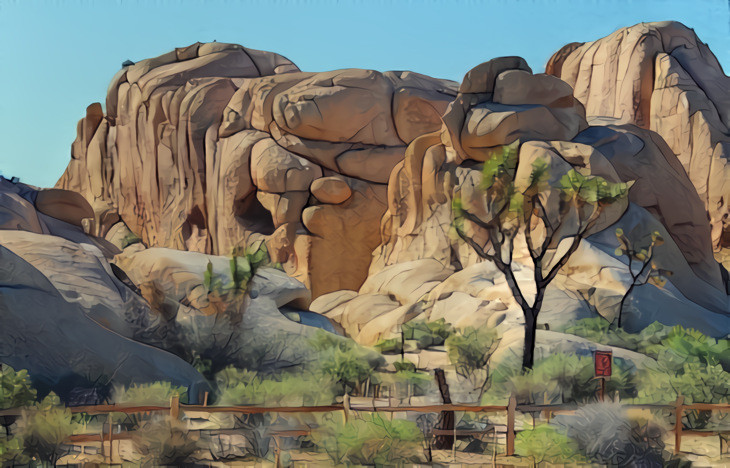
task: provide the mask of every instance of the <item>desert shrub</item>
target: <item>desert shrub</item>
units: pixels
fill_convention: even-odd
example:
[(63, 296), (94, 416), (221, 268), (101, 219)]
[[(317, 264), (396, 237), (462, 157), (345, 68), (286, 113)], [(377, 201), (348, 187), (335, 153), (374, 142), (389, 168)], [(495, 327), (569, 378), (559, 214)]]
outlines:
[(20, 424), (21, 431), (20, 436), (23, 442), (24, 452), (30, 457), (34, 457), (44, 462), (54, 465), (62, 455), (61, 446), (67, 438), (73, 434), (79, 428), (79, 424), (74, 421), (71, 411), (67, 408), (62, 406), (59, 397), (53, 393), (51, 393), (32, 408), (23, 412)]
[(113, 402), (119, 404), (149, 405), (154, 406), (164, 406), (169, 405), (172, 395), (178, 395), (181, 403), (187, 402), (187, 390), (183, 387), (174, 386), (169, 382), (155, 382), (147, 384), (134, 384), (129, 387), (118, 386), (114, 389), (112, 397)]
[(449, 359), (458, 374), (468, 380), (474, 388), (479, 390), (478, 400), (480, 400), (486, 388), (489, 375), (488, 363), (492, 353), (496, 350), (498, 342), (498, 336), (496, 331), (485, 327), (477, 329), (468, 326), (468, 328), (454, 332), (444, 342)]
[(658, 322), (653, 323), (638, 333), (630, 333), (603, 318), (601, 316), (578, 320), (574, 325), (567, 327), (564, 331), (567, 333), (583, 337), (591, 341), (602, 344), (624, 348), (640, 352), (648, 346), (659, 344), (670, 332), (670, 328)]
[(28, 457), (24, 455), (24, 450), (23, 441), (18, 437), (12, 437), (8, 438), (0, 438), (0, 467), (12, 466), (21, 465), (28, 463)]
[(0, 409), (14, 408), (28, 405), (34, 403), (36, 399), (36, 390), (33, 388), (27, 371), (23, 369), (16, 372), (13, 368), (4, 364), (0, 370)]
[(335, 464), (348, 464), (386, 466), (400, 465), (404, 463), (417, 463), (424, 462), (423, 443), (423, 435), (415, 422), (397, 419), (389, 420), (377, 413), (364, 413), (361, 418), (351, 420), (345, 423), (335, 415), (322, 426), (314, 430), (311, 437), (313, 442), (330, 456)]
[(379, 367), (384, 363), (384, 359), (376, 353), (360, 346), (350, 339), (344, 338), (319, 330), (310, 341), (310, 345), (318, 352), (318, 371), (331, 378), (337, 383), (342, 385), (346, 392), (354, 391), (359, 394), (363, 382), (374, 377), (375, 369)]
[(503, 360), (492, 372), (490, 392), (490, 397), (503, 399), (514, 394), (520, 404), (540, 404), (563, 403), (577, 401), (583, 401), (593, 398), (597, 390), (597, 383), (593, 378), (593, 363), (591, 357), (559, 353), (535, 361), (533, 369), (524, 372), (521, 367), (521, 362), (516, 358)]
[(708, 337), (697, 331), (679, 326), (671, 327), (655, 322), (637, 333), (629, 333), (600, 317), (581, 319), (575, 325), (566, 328), (565, 332), (586, 338), (592, 341), (608, 345), (634, 350), (674, 365), (679, 369), (688, 360), (696, 360), (709, 365), (720, 364), (726, 371), (730, 370), (730, 339), (716, 339)]
[(597, 463), (613, 466), (629, 466), (662, 467), (664, 462), (662, 432), (658, 425), (650, 423), (640, 423), (630, 420), (622, 406), (616, 403), (594, 403), (583, 406), (572, 415), (557, 415), (553, 422), (572, 439), (589, 459)]
[(435, 321), (428, 322), (424, 320), (416, 320), (402, 324), (403, 338), (407, 340), (415, 340), (418, 348), (423, 349), (433, 346), (438, 346), (444, 344), (445, 340), (452, 334), (453, 330), (450, 324), (446, 323), (444, 319), (442, 318)]
[(553, 427), (547, 424), (537, 425), (534, 429), (528, 429), (521, 431), (516, 435), (515, 442), (515, 451), (519, 456), (530, 458), (534, 466), (543, 462), (558, 463), (563, 463), (576, 462), (582, 460), (577, 444), (563, 433), (559, 432)]
[(309, 373), (303, 374), (283, 374), (264, 377), (255, 372), (237, 369), (230, 367), (216, 374), (216, 385), (218, 394), (217, 403), (223, 405), (254, 405), (277, 406), (315, 406), (332, 404), (337, 393), (336, 383), (333, 379)]
[(423, 372), (419, 372), (416, 368), (415, 364), (407, 360), (401, 360), (393, 363), (396, 372), (389, 374), (384, 373), (379, 376), (383, 384), (394, 384), (401, 394), (408, 393), (409, 396), (418, 396), (428, 394), (433, 384), (433, 379), (430, 375)]
[(166, 465), (181, 466), (188, 462), (192, 454), (201, 448), (198, 438), (188, 431), (182, 422), (167, 415), (155, 417), (151, 420), (144, 422), (134, 434), (133, 441), (136, 449), (143, 457), (143, 464), (151, 462), (156, 465)]
[[(686, 403), (724, 403), (730, 401), (730, 376), (719, 364), (713, 365), (706, 365), (695, 359), (694, 362), (685, 362), (679, 370), (674, 363), (667, 364), (663, 361), (647, 364), (638, 375), (638, 401), (650, 403), (663, 402), (668, 403), (674, 401), (679, 395), (683, 396)], [(690, 429), (704, 429), (712, 418), (712, 411), (691, 410), (684, 413), (684, 424)], [(716, 418), (717, 422), (726, 420), (727, 416), (721, 415)]]
[(121, 241), (121, 248), (124, 249), (129, 246), (136, 243), (141, 243), (142, 239), (134, 233), (130, 231), (126, 234), (123, 237)]
[(719, 365), (726, 371), (730, 370), (730, 340), (718, 340), (708, 337), (693, 329), (686, 329), (680, 326), (674, 326), (658, 344), (652, 344), (645, 346), (644, 352), (658, 360), (674, 366), (678, 371), (686, 361), (695, 361), (710, 366)]
[(491, 355), (496, 348), (498, 338), (495, 330), (485, 328), (475, 329), (472, 326), (451, 335), (445, 340), (445, 344), (449, 359), (455, 367), (457, 372), (467, 377), (478, 369), (485, 368)]
[(400, 354), (403, 350), (403, 344), (401, 338), (390, 338), (379, 340), (374, 346), (376, 350), (382, 354)]

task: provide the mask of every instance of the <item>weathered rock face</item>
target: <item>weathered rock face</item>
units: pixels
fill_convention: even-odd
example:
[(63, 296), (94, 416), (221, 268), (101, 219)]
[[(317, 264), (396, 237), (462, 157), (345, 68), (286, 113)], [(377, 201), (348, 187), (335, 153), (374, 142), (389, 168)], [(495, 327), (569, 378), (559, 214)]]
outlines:
[[(667, 240), (655, 252), (655, 265), (673, 273), (663, 290), (649, 284), (635, 288), (623, 312), (623, 324), (632, 331), (657, 321), (694, 327), (712, 336), (726, 335), (730, 323), (726, 282), (711, 250), (721, 244), (724, 221), (725, 141), (728, 123), (724, 75), (709, 51), (690, 31), (674, 22), (632, 27), (591, 44), (570, 44), (554, 55), (545, 74), (534, 74), (521, 57), (502, 57), (472, 68), (460, 85), (408, 72), (380, 72), (353, 69), (319, 73), (303, 73), (281, 56), (224, 44), (199, 44), (125, 68), (113, 80), (107, 96), (106, 115), (94, 104), (80, 123), (72, 161), (57, 186), (80, 192), (91, 205), (94, 222), (81, 224), (123, 249), (131, 232), (153, 248), (129, 247), (116, 259), (156, 310), (180, 318), (178, 328), (207, 329), (205, 315), (214, 309), (203, 289), (202, 273), (208, 260), (221, 272), (231, 249), (265, 241), (272, 259), (307, 286), (308, 294), (294, 294), (287, 301), (301, 305), (314, 299), (309, 310), (324, 314), (358, 342), (369, 344), (397, 335), (401, 324), (414, 318), (443, 319), (460, 327), (486, 325), (514, 335), (524, 319), (503, 275), (452, 234), (452, 202), (457, 195), (465, 207), (478, 215), (490, 215), (481, 185), (483, 164), (509, 144), (518, 150), (515, 183), (529, 186), (533, 162), (544, 163), (552, 183), (570, 171), (631, 184), (628, 197), (608, 207), (546, 293), (539, 321), (557, 327), (597, 314), (613, 320), (631, 279), (624, 258), (615, 256), (617, 226), (638, 244), (656, 230)], [(528, 300), (536, 293), (530, 284), (534, 277), (523, 247), (514, 258), (514, 274)], [(557, 190), (540, 191), (550, 215), (561, 216)], [(475, 226), (467, 226), (476, 242), (486, 246), (488, 235)], [(67, 213), (71, 221), (89, 219), (89, 207)], [(292, 327), (276, 314), (271, 329)], [(580, 220), (580, 208), (570, 209), (568, 215)]]
[[(89, 237), (83, 232), (80, 220), (93, 213), (85, 200), (76, 194), (62, 190), (39, 191), (25, 184), (13, 184), (0, 176), (0, 282), (0, 360), (14, 367), (27, 369), (41, 388), (52, 389), (64, 396), (76, 386), (88, 384), (88, 380), (97, 380), (99, 384), (120, 385), (165, 380), (190, 388), (193, 399), (207, 386), (201, 375), (189, 364), (173, 354), (163, 351), (162, 340), (153, 332), (143, 341), (156, 347), (147, 346), (136, 340), (143, 329), (153, 331), (158, 321), (147, 303), (116, 277), (107, 259), (119, 251), (103, 240)], [(79, 221), (78, 226), (67, 221)]]
[[(66, 399), (75, 388), (92, 385), (106, 387), (163, 381), (187, 387), (193, 401), (209, 386), (203, 377), (191, 364), (196, 359), (208, 359), (219, 365), (235, 364), (241, 367), (262, 368), (299, 363), (303, 358), (300, 345), (315, 329), (287, 319), (278, 309), (294, 302), (308, 302), (310, 294), (304, 285), (276, 270), (261, 268), (250, 282), (247, 296), (240, 294), (234, 299), (210, 294), (203, 282), (208, 262), (223, 285), (231, 281), (230, 258), (162, 248), (146, 248), (137, 242), (122, 251), (110, 243), (83, 233), (94, 213), (84, 197), (61, 189), (41, 190), (0, 178), (0, 330), (0, 361), (19, 369), (27, 369), (40, 389), (55, 391)], [(286, 349), (271, 357), (260, 352), (262, 340), (270, 345), (278, 340), (287, 343)]]
[[(630, 125), (588, 126), (583, 107), (565, 83), (549, 75), (533, 75), (522, 59), (509, 57), (490, 61), (469, 72), (443, 118), (442, 130), (421, 136), (407, 147), (405, 160), (394, 168), (388, 188), (388, 209), (382, 223), (382, 243), (375, 252), (368, 279), (358, 292), (337, 292), (313, 301), (311, 308), (338, 322), (348, 334), (364, 344), (375, 344), (379, 339), (397, 336), (401, 324), (416, 317), (428, 320), (444, 319), (458, 326), (491, 326), (506, 331), (522, 326), (522, 315), (502, 274), (489, 262), (482, 262), (468, 246), (457, 240), (450, 230), (453, 217), (451, 202), (458, 193), (464, 206), (477, 215), (488, 215), (480, 185), (483, 163), (503, 147), (520, 139), (515, 183), (527, 185), (534, 161), (544, 161), (554, 182), (571, 169), (586, 175), (597, 175), (611, 182), (632, 182), (628, 198), (611, 205), (548, 290), (539, 320), (555, 328), (597, 313), (613, 321), (629, 280), (625, 258), (615, 257), (615, 227), (621, 227), (639, 244), (652, 231), (659, 231), (668, 241), (656, 250), (655, 264), (674, 273), (664, 290), (649, 286), (637, 288), (624, 312), (625, 327), (639, 329), (654, 321), (695, 327), (713, 335), (723, 335), (730, 324), (728, 300), (719, 265), (713, 260), (709, 229), (702, 202), (678, 160), (656, 133)], [(534, 295), (532, 264), (518, 250), (514, 273), (526, 296)], [(471, 232), (478, 244), (488, 243), (487, 234), (476, 229)], [(548, 212), (558, 198), (546, 191), (543, 199)]]
[(385, 210), (386, 186), (391, 169), (403, 159), (406, 145), (420, 135), (441, 128), (440, 117), (455, 94), (457, 84), (408, 72), (378, 72), (367, 70), (344, 70), (321, 73), (302, 73), (284, 57), (235, 45), (214, 43), (195, 45), (126, 67), (112, 80), (107, 97), (107, 116), (96, 103), (88, 108), (72, 148), (72, 160), (57, 186), (81, 193), (92, 204), (96, 218), (94, 232), (102, 236), (120, 219), (148, 245), (217, 254), (229, 254), (232, 248), (266, 238), (271, 255), (283, 264), (287, 272), (307, 284), (315, 297), (329, 291), (359, 287), (366, 277), (372, 250), (379, 244), (378, 225)]
[[(654, 131), (661, 136), (678, 158), (703, 202), (710, 218), (712, 233), (711, 241), (715, 248), (730, 245), (730, 227), (728, 201), (730, 197), (730, 170), (727, 165), (730, 137), (730, 79), (724, 73), (716, 58), (707, 46), (699, 40), (694, 31), (677, 22), (643, 23), (619, 30), (605, 38), (584, 44), (570, 43), (554, 55), (547, 65), (546, 72), (559, 77), (575, 88), (575, 97), (584, 104), (589, 117), (610, 117)], [(706, 244), (705, 238), (695, 240)]]

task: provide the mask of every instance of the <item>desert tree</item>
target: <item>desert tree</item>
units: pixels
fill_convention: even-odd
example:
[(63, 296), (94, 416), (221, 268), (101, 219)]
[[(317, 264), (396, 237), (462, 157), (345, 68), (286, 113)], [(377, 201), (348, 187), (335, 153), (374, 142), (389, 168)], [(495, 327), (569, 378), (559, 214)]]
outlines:
[[(538, 158), (530, 163), (522, 162), (523, 167), (518, 167), (517, 142), (502, 147), (502, 151), (494, 151), (484, 164), (480, 189), (484, 196), (484, 203), (479, 210), (469, 208), (458, 190), (453, 198), (454, 229), (458, 235), (480, 258), (493, 262), (504, 276), (512, 294), (524, 315), (524, 334), (525, 333), (522, 368), (531, 369), (533, 365), (537, 323), (547, 288), (578, 248), (582, 239), (591, 233), (608, 206), (626, 196), (628, 183), (613, 183), (599, 176), (585, 175), (574, 168), (553, 174), (548, 161)], [(513, 259), (525, 249), (534, 270), (532, 285), (517, 282)], [(486, 233), (487, 242), (480, 242), (480, 230)], [(534, 298), (527, 292), (535, 291)]]
[(663, 244), (664, 240), (658, 231), (655, 231), (650, 234), (650, 240), (646, 244), (637, 246), (636, 242), (632, 242), (624, 233), (623, 229), (617, 228), (615, 232), (619, 245), (615, 252), (617, 256), (627, 255), (628, 260), (628, 271), (631, 278), (631, 283), (622, 297), (619, 306), (617, 324), (620, 329), (622, 325), (622, 318), (624, 306), (626, 301), (637, 285), (640, 286), (650, 283), (659, 288), (663, 288), (666, 283), (668, 276), (671, 276), (672, 272), (664, 269), (660, 269), (654, 261), (655, 248)]

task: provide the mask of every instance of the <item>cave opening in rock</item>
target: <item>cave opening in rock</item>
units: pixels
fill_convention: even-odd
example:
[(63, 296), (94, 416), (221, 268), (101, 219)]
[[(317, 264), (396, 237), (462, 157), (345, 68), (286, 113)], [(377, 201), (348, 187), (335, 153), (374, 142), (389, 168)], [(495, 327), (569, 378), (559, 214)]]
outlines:
[(273, 219), (270, 213), (259, 201), (255, 192), (242, 199), (235, 202), (233, 209), (236, 217), (246, 230), (257, 232), (266, 235), (271, 235), (275, 230)]

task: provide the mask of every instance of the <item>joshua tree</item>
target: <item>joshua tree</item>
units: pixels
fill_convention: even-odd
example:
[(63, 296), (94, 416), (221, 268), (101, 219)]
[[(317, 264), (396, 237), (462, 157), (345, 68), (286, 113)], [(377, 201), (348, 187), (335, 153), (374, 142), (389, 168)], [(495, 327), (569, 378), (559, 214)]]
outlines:
[[(577, 249), (582, 239), (588, 235), (608, 206), (626, 195), (628, 188), (627, 183), (611, 183), (598, 176), (584, 175), (574, 169), (568, 171), (558, 179), (549, 177), (548, 162), (539, 158), (533, 162), (528, 177), (523, 174), (517, 179), (518, 168), (517, 147), (518, 143), (502, 147), (502, 153), (496, 152), (484, 163), (482, 187), (485, 193), (485, 216), (479, 216), (465, 207), (458, 192), (454, 198), (453, 205), (455, 231), (481, 258), (493, 262), (506, 278), (509, 287), (525, 318), (525, 336), (522, 368), (529, 369), (533, 367), (537, 320), (547, 287)], [(523, 235), (534, 271), (533, 286), (537, 292), (531, 302), (525, 296), (525, 286), (518, 283), (513, 270), (513, 256), (518, 248)], [(482, 246), (473, 233), (467, 232), (467, 223), (486, 232), (489, 240)]]
[(622, 325), (622, 314), (625, 302), (636, 286), (644, 285), (650, 282), (661, 289), (666, 283), (666, 277), (672, 275), (671, 271), (658, 268), (653, 259), (656, 247), (663, 244), (664, 240), (658, 231), (651, 232), (651, 241), (645, 247), (635, 247), (634, 245), (624, 233), (622, 228), (616, 228), (616, 236), (620, 245), (615, 252), (616, 255), (626, 255), (628, 259), (628, 270), (631, 277), (631, 282), (627, 290), (620, 301), (617, 325), (620, 329)]

